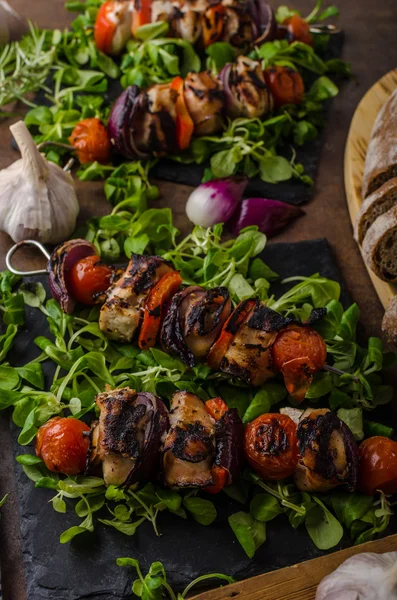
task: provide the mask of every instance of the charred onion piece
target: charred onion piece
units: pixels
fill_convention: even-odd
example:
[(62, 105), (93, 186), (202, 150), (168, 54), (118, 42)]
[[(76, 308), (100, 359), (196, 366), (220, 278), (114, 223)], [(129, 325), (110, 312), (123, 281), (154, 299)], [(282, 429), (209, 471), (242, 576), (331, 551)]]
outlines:
[(258, 61), (254, 61), (244, 56), (239, 56), (236, 63), (228, 63), (223, 69), (220, 76), (222, 82), (225, 99), (225, 110), (228, 117), (235, 118), (241, 117), (254, 118), (261, 118), (272, 110), (273, 106), (273, 99), (266, 84), (261, 66)]
[(314, 411), (300, 422), (297, 429), (298, 445), (300, 456), (297, 468), (295, 472), (295, 481), (298, 488), (303, 491), (312, 492), (325, 492), (340, 485), (346, 485), (350, 491), (354, 491), (357, 481), (358, 459), (358, 449), (352, 433), (348, 427), (332, 412), (319, 411), (323, 414)]
[(206, 357), (210, 348), (216, 339), (223, 325), (229, 316), (231, 309), (231, 302), (227, 288), (220, 287), (207, 290), (198, 286), (190, 286), (174, 296), (163, 324), (161, 335), (161, 346), (167, 352), (177, 355), (180, 360), (191, 367), (196, 364), (196, 359), (202, 359)]
[(106, 301), (101, 309), (99, 323), (100, 330), (111, 339), (130, 342), (139, 326), (144, 303), (151, 289), (165, 274), (173, 270), (171, 264), (160, 257), (140, 255), (133, 255), (126, 270), (120, 279), (109, 289)]
[(244, 426), (236, 408), (231, 408), (220, 419), (216, 421), (216, 428), (215, 432), (216, 440), (216, 446), (215, 465), (225, 470), (227, 474), (226, 486), (230, 485), (238, 480), (241, 474), (244, 451)]
[(310, 386), (315, 373), (323, 369), (326, 363), (326, 356), (327, 352), (325, 343), (322, 337), (312, 328), (295, 325), (291, 325), (279, 333), (273, 345), (272, 352), (275, 368), (283, 374), (286, 387), (290, 395), (299, 402), (303, 401)]
[(253, 16), (257, 25), (259, 37), (254, 42), (255, 45), (259, 45), (276, 39), (277, 35), (277, 24), (274, 12), (271, 6), (263, 0), (250, 0), (249, 5), (254, 5)]
[(222, 116), (223, 102), (224, 101), (220, 83), (210, 72), (203, 72), (199, 73), (189, 73), (185, 80), (185, 91), (184, 93), (186, 106), (195, 126), (194, 132), (196, 136), (210, 135), (217, 132), (222, 128), (223, 120)]
[(76, 302), (71, 293), (68, 278), (69, 273), (71, 269), (76, 263), (82, 259), (92, 255), (97, 255), (97, 250), (93, 244), (83, 239), (75, 239), (66, 242), (56, 247), (51, 255), (47, 268), (49, 279), (49, 285), (51, 293), (54, 298), (60, 305), (62, 310), (68, 314), (72, 313), (75, 307)]
[(213, 483), (211, 469), (215, 453), (215, 425), (214, 421), (206, 410), (203, 402), (195, 395), (185, 391), (175, 393), (171, 401), (170, 422), (170, 428), (164, 446), (163, 466), (165, 484), (170, 487), (204, 487)]
[(159, 468), (159, 455), (162, 439), (168, 428), (168, 412), (162, 401), (151, 393), (138, 393), (128, 388), (117, 389), (97, 395), (96, 402), (100, 410), (100, 419), (93, 427), (90, 455), (90, 463), (95, 465), (102, 464), (103, 476), (106, 485), (122, 485), (129, 486), (137, 482), (155, 478)]
[(109, 117), (108, 126), (109, 137), (117, 152), (129, 160), (137, 159), (138, 158), (143, 159), (148, 158), (149, 155), (138, 149), (135, 140), (134, 124), (139, 115), (140, 88), (134, 85), (127, 88), (114, 103)]

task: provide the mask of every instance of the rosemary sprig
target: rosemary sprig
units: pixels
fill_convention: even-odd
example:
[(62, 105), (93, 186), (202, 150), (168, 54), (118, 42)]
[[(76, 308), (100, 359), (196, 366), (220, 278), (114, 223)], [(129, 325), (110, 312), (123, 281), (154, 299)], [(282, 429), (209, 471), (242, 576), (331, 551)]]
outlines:
[(57, 60), (57, 49), (63, 35), (59, 30), (49, 31), (40, 31), (30, 22), (30, 32), (20, 42), (13, 42), (5, 46), (0, 55), (0, 107), (14, 101), (19, 100), (32, 107), (37, 106), (25, 96), (29, 93), (44, 89), (47, 93), (52, 92), (45, 84), (47, 77), (56, 64)]

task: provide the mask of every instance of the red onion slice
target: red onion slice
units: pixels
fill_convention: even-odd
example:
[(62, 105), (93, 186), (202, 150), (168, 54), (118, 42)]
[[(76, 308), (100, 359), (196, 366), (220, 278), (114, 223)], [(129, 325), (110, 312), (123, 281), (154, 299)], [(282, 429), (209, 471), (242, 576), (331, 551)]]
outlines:
[(47, 268), (49, 279), (49, 285), (51, 293), (54, 298), (60, 305), (62, 310), (68, 314), (72, 313), (75, 307), (76, 303), (70, 291), (68, 284), (68, 273), (73, 266), (79, 261), (88, 256), (97, 255), (97, 250), (93, 244), (83, 239), (74, 239), (57, 246), (51, 255)]
[(135, 115), (138, 110), (140, 103), (140, 88), (134, 85), (127, 88), (119, 97), (115, 102), (110, 113), (108, 124), (108, 130), (111, 141), (118, 153), (129, 160), (149, 157), (144, 153), (140, 152), (135, 142), (133, 132), (134, 132), (133, 123)]
[(242, 201), (237, 210), (228, 224), (235, 236), (239, 234), (240, 230), (248, 226), (257, 225), (260, 231), (271, 237), (277, 234), (293, 220), (305, 213), (301, 208), (279, 201), (261, 198), (250, 198)]

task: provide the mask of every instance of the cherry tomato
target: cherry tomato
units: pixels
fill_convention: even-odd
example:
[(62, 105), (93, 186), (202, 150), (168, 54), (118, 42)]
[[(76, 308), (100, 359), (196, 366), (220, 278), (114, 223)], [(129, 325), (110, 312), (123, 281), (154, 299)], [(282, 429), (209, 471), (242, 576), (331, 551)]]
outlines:
[(286, 104), (298, 104), (302, 102), (304, 94), (304, 85), (303, 80), (300, 74), (292, 68), (280, 66), (276, 66), (270, 67), (264, 71), (264, 74), (266, 82), (274, 99), (276, 108)]
[(77, 149), (76, 153), (81, 164), (97, 161), (102, 164), (106, 164), (110, 162), (111, 158), (111, 152), (112, 148), (106, 127), (103, 124), (98, 118), (89, 118), (79, 122), (74, 129), (68, 141)]
[(310, 31), (310, 24), (296, 13), (295, 15), (284, 20), (283, 24), (287, 29), (287, 37), (290, 42), (298, 41), (306, 44), (312, 46), (313, 44), (313, 37)]
[(326, 346), (324, 340), (316, 331), (309, 327), (305, 327), (296, 325), (292, 325), (280, 331), (272, 347), (272, 355), (275, 368), (283, 374), (286, 387), (291, 396), (300, 402), (304, 399), (313, 377), (313, 374), (324, 368), (326, 360)]
[(50, 471), (62, 473), (66, 475), (76, 475), (84, 471), (86, 463), (86, 458), (90, 443), (88, 435), (83, 435), (85, 431), (87, 433), (91, 430), (86, 424), (79, 420), (74, 418), (68, 418), (54, 417), (39, 428), (36, 438), (36, 446), (35, 444), (36, 455), (43, 459), (46, 466)]
[(358, 486), (361, 491), (368, 495), (373, 495), (378, 489), (387, 494), (397, 494), (397, 442), (383, 436), (375, 436), (363, 441), (359, 447), (359, 471)]
[(112, 14), (114, 11), (114, 1), (107, 1), (102, 4), (98, 12), (94, 30), (94, 37), (96, 46), (101, 52), (108, 54), (111, 52), (112, 48), (113, 37), (117, 27), (117, 23), (113, 17), (112, 19)]
[(70, 270), (68, 276), (68, 287), (75, 300), (87, 305), (93, 305), (97, 303), (100, 295), (108, 289), (110, 285), (113, 273), (111, 268), (101, 261), (100, 257), (95, 255), (91, 255), (77, 262)]
[(280, 480), (292, 475), (296, 468), (298, 460), (298, 447), (296, 433), (296, 426), (294, 422), (289, 416), (275, 413), (274, 415), (269, 413), (260, 416), (247, 426), (245, 433), (245, 451), (248, 462), (257, 473), (265, 479), (276, 480)]

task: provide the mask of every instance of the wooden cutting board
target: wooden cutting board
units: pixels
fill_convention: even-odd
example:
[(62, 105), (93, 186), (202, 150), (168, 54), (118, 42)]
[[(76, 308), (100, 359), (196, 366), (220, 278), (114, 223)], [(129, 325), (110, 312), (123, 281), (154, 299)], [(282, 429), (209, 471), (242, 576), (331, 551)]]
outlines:
[[(388, 73), (370, 88), (359, 104), (355, 112), (350, 128), (347, 140), (344, 163), (346, 196), (351, 220), (354, 226), (356, 217), (362, 203), (362, 184), (366, 154), (376, 116), (393, 91), (397, 88), (397, 68)], [(397, 292), (397, 285), (387, 283), (379, 279), (369, 268), (369, 274), (379, 297), (384, 307), (386, 309), (391, 299)]]

